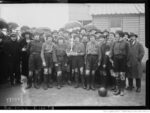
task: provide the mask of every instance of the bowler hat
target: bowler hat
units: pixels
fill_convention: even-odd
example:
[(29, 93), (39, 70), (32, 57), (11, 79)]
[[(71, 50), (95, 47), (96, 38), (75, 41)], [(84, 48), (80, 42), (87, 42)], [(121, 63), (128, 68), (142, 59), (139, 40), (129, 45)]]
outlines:
[(135, 35), (136, 39), (138, 37), (137, 34), (131, 32), (130, 35), (130, 37), (134, 37)]

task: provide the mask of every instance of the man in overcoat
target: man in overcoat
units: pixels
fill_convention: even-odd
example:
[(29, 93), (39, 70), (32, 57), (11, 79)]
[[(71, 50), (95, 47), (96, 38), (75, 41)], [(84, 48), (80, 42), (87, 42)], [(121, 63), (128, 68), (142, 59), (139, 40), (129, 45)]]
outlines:
[(144, 51), (143, 45), (139, 42), (138, 43), (137, 38), (138, 36), (136, 34), (132, 33), (130, 35), (131, 40), (130, 43), (130, 51), (129, 58), (128, 67), (129, 71), (128, 75), (129, 87), (126, 89), (131, 90), (132, 90), (133, 86), (133, 79), (137, 80), (136, 81), (136, 88), (137, 86), (136, 92), (140, 92), (141, 90), (141, 79), (143, 70), (142, 67), (141, 63), (145, 52)]

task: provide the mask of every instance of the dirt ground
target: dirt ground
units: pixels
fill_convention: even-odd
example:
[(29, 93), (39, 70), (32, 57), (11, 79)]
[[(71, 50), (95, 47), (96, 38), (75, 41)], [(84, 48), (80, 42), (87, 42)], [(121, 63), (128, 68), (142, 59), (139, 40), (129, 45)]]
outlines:
[(129, 91), (125, 90), (125, 95), (123, 96), (116, 96), (112, 94), (112, 91), (108, 90), (108, 94), (107, 97), (100, 97), (98, 94), (98, 89), (94, 91), (90, 90), (88, 91), (81, 88), (76, 89), (72, 86), (65, 85), (61, 90), (57, 89), (55, 85), (53, 88), (49, 88), (48, 90), (43, 90), (41, 87), (39, 90), (32, 88), (28, 90), (26, 90), (24, 89), (24, 85), (11, 87), (8, 84), (0, 86), (0, 106), (144, 106), (145, 104), (145, 96), (146, 92), (145, 83), (145, 79), (142, 79), (142, 89), (141, 93), (136, 93), (135, 91), (135, 87), (133, 91)]

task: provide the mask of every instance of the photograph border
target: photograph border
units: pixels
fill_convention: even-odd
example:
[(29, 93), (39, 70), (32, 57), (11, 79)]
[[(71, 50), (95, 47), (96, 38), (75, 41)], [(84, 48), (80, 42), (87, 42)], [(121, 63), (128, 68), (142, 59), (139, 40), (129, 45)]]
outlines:
[[(120, 110), (127, 109), (134, 110), (138, 110), (143, 109), (141, 110), (146, 110), (150, 109), (150, 76), (150, 72), (148, 68), (149, 66), (149, 57), (146, 63), (146, 87), (145, 106), (48, 106), (36, 106), (38, 107), (32, 106), (0, 106), (0, 109), (9, 110), (20, 110), (26, 109), (31, 110), (32, 109), (41, 110), (46, 110), (50, 109), (55, 110), (53, 109), (60, 110), (88, 110)], [(37, 4), (44, 3), (68, 3), (66, 4), (75, 3), (145, 3), (145, 17), (146, 15), (145, 22), (145, 45), (147, 48), (149, 53), (149, 40), (150, 36), (149, 32), (150, 28), (150, 19), (149, 15), (150, 15), (149, 11), (149, 7), (148, 0), (147, 1), (145, 0), (112, 0), (77, 0), (79, 1), (72, 0), (68, 0), (68, 2), (50, 2), (50, 0), (27, 0), (17, 1), (13, 0), (15, 1), (8, 0), (10, 1), (1, 0), (1, 4), (26, 4), (39, 3)]]

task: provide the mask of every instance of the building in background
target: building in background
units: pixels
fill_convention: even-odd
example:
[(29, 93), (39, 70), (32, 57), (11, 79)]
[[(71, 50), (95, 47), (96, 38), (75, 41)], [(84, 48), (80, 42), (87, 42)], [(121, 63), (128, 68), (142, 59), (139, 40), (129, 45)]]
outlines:
[(148, 51), (146, 47), (145, 46), (145, 8), (144, 4), (78, 4), (76, 5), (70, 5), (69, 8), (69, 20), (83, 21), (84, 22), (88, 21), (89, 22), (85, 24), (91, 23), (96, 26), (96, 27), (102, 31), (108, 29), (106, 30), (114, 32), (117, 30), (122, 30), (125, 32), (133, 32), (137, 34), (138, 34), (139, 38), (138, 38), (140, 42), (144, 45), (145, 49), (145, 55), (143, 59), (144, 63), (147, 60), (148, 56)]
[(92, 17), (89, 13), (90, 8), (88, 7), (91, 7), (87, 4), (70, 4), (68, 5), (69, 13), (69, 21), (78, 21), (82, 23), (84, 25), (86, 25), (92, 22)]

